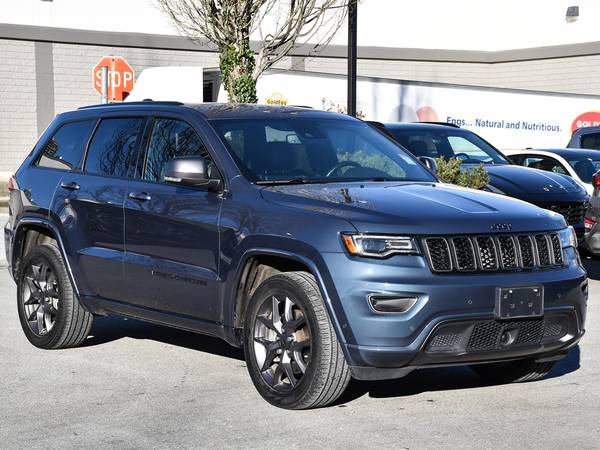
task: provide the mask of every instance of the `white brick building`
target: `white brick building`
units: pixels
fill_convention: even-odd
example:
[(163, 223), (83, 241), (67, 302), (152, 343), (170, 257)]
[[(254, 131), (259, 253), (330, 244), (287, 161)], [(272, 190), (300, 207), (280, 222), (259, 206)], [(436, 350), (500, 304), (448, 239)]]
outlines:
[[(362, 0), (359, 7), (359, 75), (386, 78), (568, 93), (600, 95), (600, 34), (597, 30), (600, 6), (596, 0), (566, 1), (561, 0), (497, 1), (456, 0), (452, 2), (434, 1)], [(3, 62), (0, 66), (0, 171), (13, 171), (55, 114), (86, 104), (97, 103), (99, 98), (91, 86), (91, 69), (101, 57), (107, 55), (122, 55), (138, 73), (148, 67), (173, 65), (218, 66), (218, 57), (210, 45), (194, 43), (177, 35), (166, 18), (152, 4), (152, 0), (4, 0), (0, 9), (0, 53)], [(317, 56), (301, 47), (281, 63), (279, 68), (343, 74), (346, 70), (345, 29), (341, 29), (330, 46)], [(571, 3), (580, 4), (581, 16), (577, 22), (565, 23), (565, 10)]]

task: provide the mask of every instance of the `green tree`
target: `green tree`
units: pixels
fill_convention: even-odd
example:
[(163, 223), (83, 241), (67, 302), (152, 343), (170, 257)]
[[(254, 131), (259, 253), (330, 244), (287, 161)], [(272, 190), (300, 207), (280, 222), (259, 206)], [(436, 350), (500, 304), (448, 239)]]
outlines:
[(447, 160), (441, 157), (435, 159), (438, 167), (437, 176), (445, 182), (456, 185), (476, 189), (482, 189), (486, 187), (489, 182), (489, 176), (486, 170), (484, 169), (483, 164), (466, 170), (461, 170), (461, 160), (457, 158), (451, 158)]

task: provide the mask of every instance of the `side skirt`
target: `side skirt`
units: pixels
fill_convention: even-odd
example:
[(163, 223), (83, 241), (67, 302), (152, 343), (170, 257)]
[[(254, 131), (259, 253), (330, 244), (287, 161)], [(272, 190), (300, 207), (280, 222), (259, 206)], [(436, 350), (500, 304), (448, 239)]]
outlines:
[(82, 302), (93, 314), (106, 316), (112, 314), (137, 319), (156, 324), (207, 335), (220, 338), (237, 347), (237, 342), (230, 342), (224, 326), (219, 323), (201, 320), (196, 318), (154, 310), (116, 301), (109, 300), (86, 296), (82, 298)]

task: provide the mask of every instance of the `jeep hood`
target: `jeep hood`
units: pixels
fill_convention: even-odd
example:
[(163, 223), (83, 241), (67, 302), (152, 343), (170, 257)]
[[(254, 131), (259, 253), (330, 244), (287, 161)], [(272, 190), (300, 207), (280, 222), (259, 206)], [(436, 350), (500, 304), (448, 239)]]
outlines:
[[(529, 198), (532, 196), (542, 195), (548, 197), (548, 201), (552, 201), (561, 200), (561, 195), (577, 193), (585, 194), (585, 189), (576, 181), (571, 177), (551, 172), (514, 165), (488, 165), (483, 166), (489, 175), (490, 179), (489, 184), (508, 195), (520, 198)], [(559, 198), (551, 197), (552, 193)]]
[(261, 192), (264, 199), (275, 204), (338, 217), (348, 220), (359, 232), (394, 233), (404, 233), (414, 235), (479, 233), (489, 233), (493, 227), (509, 228), (515, 232), (555, 230), (566, 226), (562, 216), (506, 196), (463, 188), (441, 183), (390, 183), (373, 182), (369, 183), (344, 183), (271, 186), (263, 188)]

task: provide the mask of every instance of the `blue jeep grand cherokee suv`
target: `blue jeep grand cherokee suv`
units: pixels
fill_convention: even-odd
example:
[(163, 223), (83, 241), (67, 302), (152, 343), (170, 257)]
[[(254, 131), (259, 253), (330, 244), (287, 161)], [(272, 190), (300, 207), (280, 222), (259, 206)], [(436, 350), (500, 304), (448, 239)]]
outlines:
[(18, 310), (22, 328), (33, 345), (49, 349), (72, 347), (85, 341), (95, 315), (118, 314), (220, 337), (235, 346), (243, 346), (250, 376), (261, 395), (276, 406), (293, 409), (330, 405), (342, 394), (351, 377), (364, 380), (399, 378), (416, 368), (465, 363), (483, 377), (504, 381), (540, 379), (583, 335), (587, 296), (586, 271), (581, 267), (573, 231), (559, 215), (504, 196), (445, 185), (390, 138), (355, 118), (300, 108), (147, 102), (89, 107), (58, 115), (12, 179), (9, 222), (4, 229), (9, 267), (18, 287)]

